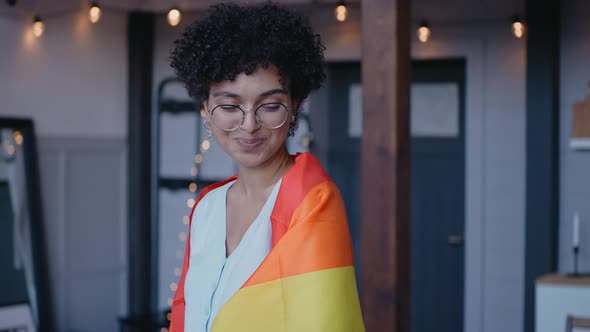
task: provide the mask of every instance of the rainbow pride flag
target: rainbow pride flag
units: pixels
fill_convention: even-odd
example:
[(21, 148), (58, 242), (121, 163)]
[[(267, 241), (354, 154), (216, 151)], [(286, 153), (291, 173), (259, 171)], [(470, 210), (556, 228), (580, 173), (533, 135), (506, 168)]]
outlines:
[[(295, 164), (284, 176), (271, 217), (273, 249), (249, 279), (220, 310), (211, 328), (211, 332), (360, 332), (365, 331), (357, 292), (351, 242), (344, 205), (338, 190), (321, 166), (318, 160), (309, 153), (295, 155)], [(190, 248), (190, 238), (187, 242), (182, 275), (172, 304), (171, 332), (183, 332), (185, 313), (184, 286)], [(199, 200), (208, 192), (234, 179), (234, 177), (203, 189)]]

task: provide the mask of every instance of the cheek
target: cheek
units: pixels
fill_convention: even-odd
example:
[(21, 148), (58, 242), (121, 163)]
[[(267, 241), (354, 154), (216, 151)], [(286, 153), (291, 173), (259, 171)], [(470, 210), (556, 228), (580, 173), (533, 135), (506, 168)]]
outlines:
[(215, 127), (216, 126), (211, 126), (210, 130), (211, 136), (211, 140), (218, 143), (223, 146), (225, 142), (227, 142), (229, 138), (229, 133)]
[(288, 137), (289, 129), (290, 126), (286, 123), (285, 126), (280, 128), (276, 130), (273, 136), (273, 143), (279, 145), (285, 144)]

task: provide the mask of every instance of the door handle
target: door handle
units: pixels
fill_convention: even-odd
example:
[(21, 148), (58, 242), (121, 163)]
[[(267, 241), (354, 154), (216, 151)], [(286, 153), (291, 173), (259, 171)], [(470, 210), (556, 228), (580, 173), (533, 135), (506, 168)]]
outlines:
[(463, 236), (459, 235), (449, 235), (447, 241), (448, 245), (455, 247), (458, 247), (463, 246), (464, 242), (464, 240)]

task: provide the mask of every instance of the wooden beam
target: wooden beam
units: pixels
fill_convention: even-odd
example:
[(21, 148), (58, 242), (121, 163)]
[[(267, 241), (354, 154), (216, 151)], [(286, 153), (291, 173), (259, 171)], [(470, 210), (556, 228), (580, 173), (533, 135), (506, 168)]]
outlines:
[(363, 123), (362, 152), (361, 273), (361, 298), (366, 327), (369, 332), (385, 331), (410, 332), (410, 156), (409, 109), (410, 63), (410, 0), (362, 0), (362, 41)]

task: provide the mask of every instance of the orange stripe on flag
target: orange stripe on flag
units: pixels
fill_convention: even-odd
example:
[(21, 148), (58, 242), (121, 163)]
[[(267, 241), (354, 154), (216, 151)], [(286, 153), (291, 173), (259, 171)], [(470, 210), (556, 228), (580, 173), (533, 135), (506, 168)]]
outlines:
[(342, 200), (334, 183), (328, 181), (318, 184), (312, 189), (294, 212), (288, 230), (243, 287), (247, 287), (277, 279), (315, 271), (353, 265), (352, 245), (346, 219), (346, 214)]

